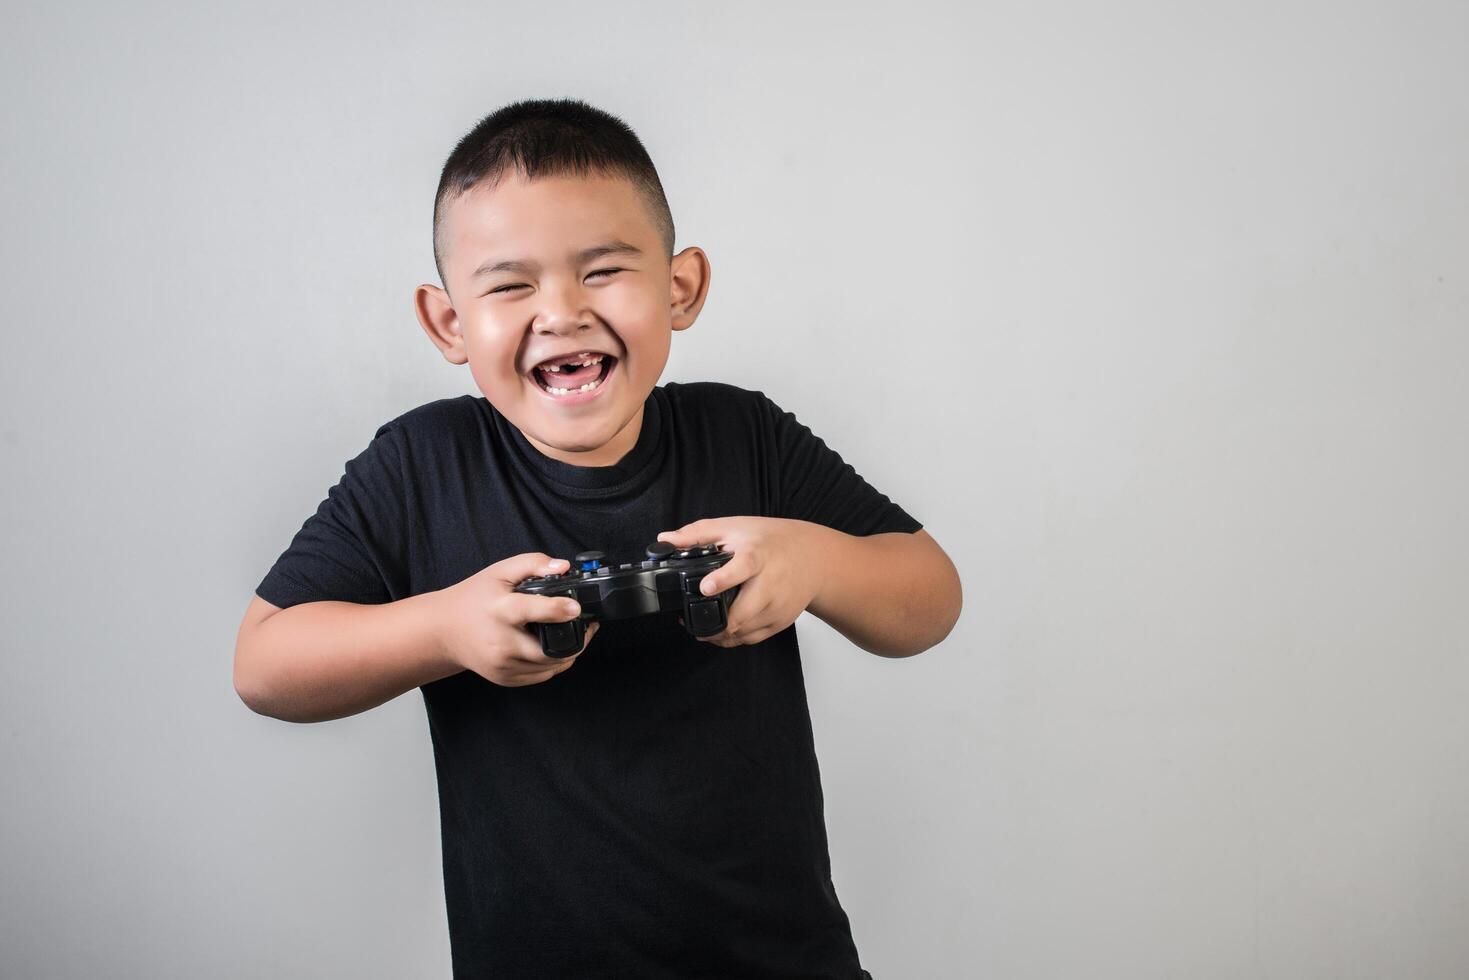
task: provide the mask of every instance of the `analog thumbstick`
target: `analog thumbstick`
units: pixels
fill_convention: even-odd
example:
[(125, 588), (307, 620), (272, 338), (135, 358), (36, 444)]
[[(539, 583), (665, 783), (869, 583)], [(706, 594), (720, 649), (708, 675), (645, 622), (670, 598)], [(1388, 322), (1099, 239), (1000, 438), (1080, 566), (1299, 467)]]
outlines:
[(676, 549), (669, 543), (660, 541), (646, 546), (646, 554), (648, 558), (658, 560), (664, 559)]
[(600, 567), (605, 556), (605, 553), (601, 551), (586, 551), (576, 555), (575, 560), (581, 571), (592, 571)]

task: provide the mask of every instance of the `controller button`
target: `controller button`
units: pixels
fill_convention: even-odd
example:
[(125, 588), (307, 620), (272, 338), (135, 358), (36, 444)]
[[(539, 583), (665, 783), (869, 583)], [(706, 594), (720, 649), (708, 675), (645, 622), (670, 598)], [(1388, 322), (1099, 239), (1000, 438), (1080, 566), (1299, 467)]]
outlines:
[(720, 631), (723, 625), (723, 615), (720, 602), (718, 598), (695, 601), (690, 603), (688, 609), (687, 624), (691, 632), (697, 634), (707, 634)]

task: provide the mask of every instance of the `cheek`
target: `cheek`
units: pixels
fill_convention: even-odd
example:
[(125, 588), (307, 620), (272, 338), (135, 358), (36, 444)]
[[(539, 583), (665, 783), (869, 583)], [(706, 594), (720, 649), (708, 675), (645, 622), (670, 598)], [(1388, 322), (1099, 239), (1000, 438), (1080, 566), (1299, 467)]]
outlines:
[(644, 331), (671, 317), (667, 307), (659, 302), (658, 295), (644, 288), (627, 288), (614, 292), (609, 290), (594, 307), (614, 328), (621, 324), (626, 329)]
[(487, 372), (499, 362), (514, 356), (513, 347), (507, 351), (505, 338), (512, 335), (508, 325), (497, 325), (493, 319), (479, 319), (471, 326), (463, 327), (464, 344), (472, 367), (477, 366), (478, 371)]
[(472, 354), (469, 363), (471, 374), (478, 388), (483, 392), (487, 392), (493, 389), (495, 381), (481, 359), (476, 359)]
[(472, 332), (465, 335), (465, 346), (468, 357), (468, 363), (473, 379), (482, 392), (488, 392), (496, 388), (504, 388), (507, 384), (506, 373), (514, 374), (514, 351), (502, 351), (495, 344), (486, 342), (482, 334)]

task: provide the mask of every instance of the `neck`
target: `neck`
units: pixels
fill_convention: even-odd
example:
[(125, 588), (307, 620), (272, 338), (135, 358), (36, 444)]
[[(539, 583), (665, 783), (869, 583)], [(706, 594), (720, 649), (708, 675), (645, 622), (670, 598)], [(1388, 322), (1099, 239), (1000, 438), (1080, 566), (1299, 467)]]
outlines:
[(636, 446), (643, 421), (644, 407), (640, 406), (637, 411), (613, 437), (601, 446), (585, 450), (570, 450), (544, 444), (526, 433), (526, 440), (544, 456), (571, 465), (585, 467), (606, 467), (616, 465)]

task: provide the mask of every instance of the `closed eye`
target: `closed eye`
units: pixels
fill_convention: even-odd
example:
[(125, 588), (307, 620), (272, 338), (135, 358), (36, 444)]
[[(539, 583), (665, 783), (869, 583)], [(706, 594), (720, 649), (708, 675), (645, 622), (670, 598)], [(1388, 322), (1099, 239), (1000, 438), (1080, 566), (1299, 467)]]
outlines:
[[(500, 293), (523, 288), (529, 288), (522, 284), (508, 284), (489, 291), (491, 294)], [(611, 274), (625, 270), (621, 268), (608, 268), (594, 271), (588, 275), (588, 279), (594, 276), (610, 276)]]

